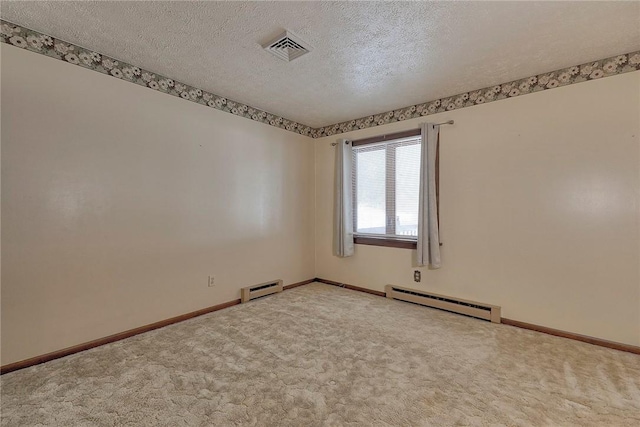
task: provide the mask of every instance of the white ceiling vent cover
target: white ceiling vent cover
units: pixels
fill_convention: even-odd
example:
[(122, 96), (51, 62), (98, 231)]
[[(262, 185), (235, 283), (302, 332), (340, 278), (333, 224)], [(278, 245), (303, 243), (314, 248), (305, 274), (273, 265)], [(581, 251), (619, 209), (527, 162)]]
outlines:
[(303, 41), (298, 37), (288, 31), (286, 31), (268, 43), (261, 46), (266, 50), (282, 60), (289, 62), (311, 51), (312, 50), (307, 43)]

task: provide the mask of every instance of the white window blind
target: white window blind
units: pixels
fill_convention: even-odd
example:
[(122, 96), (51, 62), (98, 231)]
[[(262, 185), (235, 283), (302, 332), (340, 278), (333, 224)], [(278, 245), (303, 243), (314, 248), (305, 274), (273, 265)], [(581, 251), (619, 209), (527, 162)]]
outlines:
[(375, 235), (396, 238), (417, 239), (418, 219), (418, 207), (421, 145), (419, 136), (353, 147), (354, 232), (359, 235)]

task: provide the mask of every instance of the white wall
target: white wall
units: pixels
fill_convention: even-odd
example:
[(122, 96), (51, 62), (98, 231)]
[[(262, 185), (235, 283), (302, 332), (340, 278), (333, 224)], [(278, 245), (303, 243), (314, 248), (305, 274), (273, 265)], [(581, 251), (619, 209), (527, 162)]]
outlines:
[[(333, 158), (332, 137), (314, 141), (298, 135), (207, 108), (58, 61), (2, 44), (2, 319), (2, 365), (237, 298), (241, 286), (275, 278), (291, 283), (316, 276), (382, 291), (388, 282), (502, 305), (505, 317), (636, 345), (640, 344), (640, 72), (622, 75), (429, 117), (430, 122), (455, 119), (457, 125), (443, 128), (441, 159), (441, 218), (443, 269), (436, 271), (423, 270), (423, 282), (412, 283), (414, 251), (358, 245), (355, 257), (343, 260), (331, 256)], [(353, 139), (418, 127), (419, 119), (345, 134)], [(216, 287), (206, 287), (207, 275), (216, 275)]]
[[(422, 269), (422, 283), (412, 282), (415, 251), (359, 245), (353, 258), (341, 259), (331, 256), (331, 244), (334, 150), (330, 145), (337, 137), (316, 139), (316, 277), (383, 291), (385, 284), (396, 284), (501, 305), (504, 317), (635, 345), (640, 343), (640, 71), (427, 117), (429, 121), (455, 120), (455, 126), (443, 126), (441, 136), (441, 230), (443, 267), (439, 270)], [(354, 132), (338, 136), (355, 139), (418, 127), (423, 118)]]
[[(313, 142), (309, 138), (195, 104), (69, 64), (2, 44), (2, 365), (238, 298), (240, 287), (282, 277), (286, 284), (314, 278), (314, 185)], [(215, 274), (216, 287), (207, 287), (207, 276)]]

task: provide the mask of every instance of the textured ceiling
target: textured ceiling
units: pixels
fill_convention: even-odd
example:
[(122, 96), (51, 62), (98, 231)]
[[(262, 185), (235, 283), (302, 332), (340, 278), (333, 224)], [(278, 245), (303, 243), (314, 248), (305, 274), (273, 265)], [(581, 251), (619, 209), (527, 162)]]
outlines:
[[(105, 2), (16, 2), (2, 1), (1, 18), (97, 51), (155, 72), (311, 126), (318, 127), (386, 111), (565, 67), (640, 49), (640, 2)], [(312, 52), (290, 63), (283, 62), (262, 50), (260, 44), (279, 34), (284, 29), (289, 29), (313, 46)]]

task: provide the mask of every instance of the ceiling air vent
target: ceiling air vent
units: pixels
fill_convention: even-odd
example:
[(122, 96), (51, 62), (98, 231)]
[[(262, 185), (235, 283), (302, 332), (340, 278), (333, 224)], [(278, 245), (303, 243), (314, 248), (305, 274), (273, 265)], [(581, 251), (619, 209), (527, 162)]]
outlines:
[(281, 59), (289, 62), (313, 50), (303, 41), (298, 37), (288, 31), (286, 31), (262, 47), (267, 51)]

